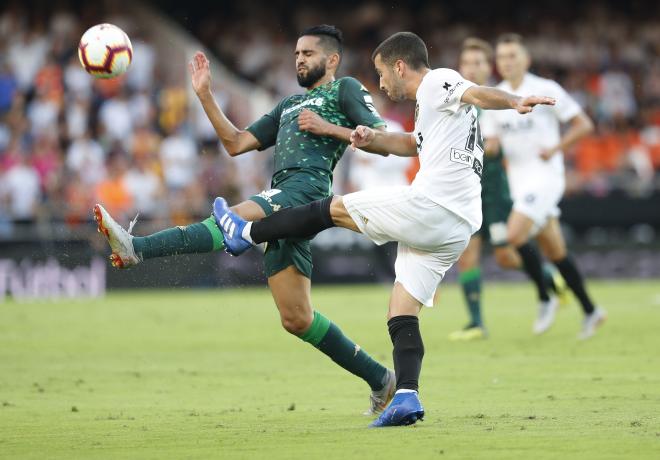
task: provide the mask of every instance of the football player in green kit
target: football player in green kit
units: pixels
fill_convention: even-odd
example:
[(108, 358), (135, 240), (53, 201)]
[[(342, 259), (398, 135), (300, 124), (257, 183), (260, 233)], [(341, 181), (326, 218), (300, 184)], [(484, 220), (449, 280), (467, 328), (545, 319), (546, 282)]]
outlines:
[[(270, 188), (231, 209), (246, 220), (258, 220), (282, 208), (302, 205), (331, 195), (333, 170), (347, 147), (352, 129), (361, 124), (382, 130), (385, 124), (374, 107), (370, 94), (359, 81), (351, 77), (334, 79), (342, 57), (342, 33), (333, 26), (322, 25), (309, 28), (300, 34), (295, 51), (295, 60), (298, 82), (307, 92), (286, 97), (273, 109), (244, 130), (236, 128), (217, 105), (211, 91), (209, 62), (201, 52), (197, 52), (189, 66), (194, 90), (229, 155), (233, 156), (274, 146), (274, 172)], [(264, 256), (264, 264), (269, 286), (285, 330), (317, 348), (346, 370), (364, 379), (371, 389), (369, 414), (377, 414), (387, 406), (395, 390), (395, 374), (377, 362), (351, 340), (332, 322), (312, 307), (311, 292), (312, 254), (309, 239), (284, 239), (267, 245)], [(116, 223), (101, 205), (96, 205), (93, 210), (100, 232), (105, 235), (112, 249), (111, 259), (114, 266), (121, 268), (137, 264), (147, 259), (185, 253), (203, 253), (224, 249), (223, 237), (213, 218), (183, 227), (175, 227), (144, 237), (133, 236)]]
[[(455, 341), (466, 341), (482, 339), (487, 336), (481, 309), (481, 280), (480, 255), (483, 239), (489, 241), (494, 249), (494, 256), (499, 266), (508, 269), (522, 269), (528, 273), (530, 265), (542, 264), (537, 251), (528, 245), (517, 250), (507, 242), (507, 220), (511, 212), (513, 203), (511, 198), (501, 150), (498, 142), (486, 139), (482, 181), (482, 205), (483, 223), (481, 229), (472, 237), (468, 246), (458, 261), (459, 279), (464, 293), (470, 319), (466, 327), (450, 334), (449, 339)], [(492, 73), (493, 49), (489, 43), (478, 38), (468, 38), (463, 42), (459, 62), (459, 73), (465, 78), (479, 85), (487, 85)], [(555, 269), (547, 265), (542, 265), (543, 275), (542, 285), (535, 283), (540, 301), (556, 301), (555, 295), (563, 296), (566, 292), (564, 281)]]

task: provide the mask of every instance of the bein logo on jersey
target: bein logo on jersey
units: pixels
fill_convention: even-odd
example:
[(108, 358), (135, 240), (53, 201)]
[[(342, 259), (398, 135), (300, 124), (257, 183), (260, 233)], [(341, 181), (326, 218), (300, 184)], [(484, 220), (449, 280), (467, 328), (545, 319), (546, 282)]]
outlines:
[(451, 150), (450, 157), (451, 161), (469, 166), (472, 166), (475, 158), (473, 154), (467, 151), (452, 148)]
[(471, 153), (467, 151), (454, 148), (452, 148), (450, 152), (450, 160), (453, 162), (465, 165), (471, 167), (476, 174), (481, 178), (483, 170), (483, 166), (481, 162)]

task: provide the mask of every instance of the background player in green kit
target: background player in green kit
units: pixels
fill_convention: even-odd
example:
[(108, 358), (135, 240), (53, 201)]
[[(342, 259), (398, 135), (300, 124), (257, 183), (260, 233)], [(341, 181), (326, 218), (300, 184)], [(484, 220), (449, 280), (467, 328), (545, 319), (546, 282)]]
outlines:
[[(527, 244), (520, 252), (507, 243), (507, 221), (513, 205), (503, 160), (503, 155), (498, 143), (486, 139), (482, 181), (482, 203), (483, 223), (481, 229), (474, 235), (458, 262), (459, 278), (466, 300), (470, 319), (466, 328), (450, 333), (449, 340), (472, 340), (485, 338), (486, 334), (481, 309), (481, 280), (480, 257), (482, 240), (487, 239), (493, 247), (496, 261), (501, 268), (525, 270), (533, 281), (537, 278), (529, 273), (541, 266), (541, 259), (536, 250)], [(480, 85), (488, 84), (492, 71), (493, 50), (489, 43), (477, 38), (469, 38), (464, 41), (460, 54), (459, 71), (464, 78)], [(548, 265), (544, 265), (540, 284), (535, 281), (540, 301), (554, 301), (552, 297), (557, 290), (563, 294), (563, 279)]]
[[(309, 28), (300, 35), (295, 52), (298, 84), (307, 89), (305, 93), (286, 97), (271, 111), (244, 130), (237, 129), (227, 118), (218, 106), (211, 92), (209, 62), (199, 51), (190, 64), (192, 85), (206, 113), (229, 155), (234, 156), (250, 151), (275, 146), (275, 167), (270, 188), (231, 209), (246, 220), (258, 220), (282, 208), (306, 204), (331, 195), (333, 169), (348, 145), (351, 130), (359, 124), (381, 129), (385, 124), (372, 104), (371, 96), (360, 82), (350, 77), (334, 79), (342, 54), (342, 34), (336, 27), (324, 25)], [(312, 307), (311, 292), (312, 257), (309, 239), (287, 239), (268, 244), (263, 258), (268, 283), (280, 315), (282, 325), (288, 332), (313, 345), (345, 369), (364, 379), (372, 389), (370, 413), (378, 413), (387, 405), (395, 389), (394, 373), (375, 361), (357, 345), (345, 336), (339, 328)], [(120, 267), (136, 264), (146, 259), (184, 253), (200, 253), (223, 249), (223, 237), (212, 217), (200, 223), (168, 229), (146, 237), (133, 237), (116, 223), (101, 205), (94, 208), (100, 231), (106, 235), (113, 251), (113, 265)]]

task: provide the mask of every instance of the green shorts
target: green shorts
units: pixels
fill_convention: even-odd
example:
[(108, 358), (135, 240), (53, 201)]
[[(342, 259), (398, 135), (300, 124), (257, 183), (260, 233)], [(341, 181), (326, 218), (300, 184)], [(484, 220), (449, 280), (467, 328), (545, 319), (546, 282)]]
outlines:
[[(283, 208), (303, 205), (326, 197), (330, 195), (308, 181), (293, 176), (273, 185), (274, 188), (264, 191), (249, 198), (259, 205), (264, 211), (267, 216)], [(283, 239), (267, 243), (264, 257), (264, 268), (266, 276), (270, 277), (292, 265), (296, 267), (303, 275), (311, 279), (313, 265), (310, 239)]]
[(508, 245), (507, 236), (507, 224), (508, 218), (513, 206), (513, 203), (510, 197), (501, 199), (495, 200), (490, 199), (488, 203), (482, 200), (482, 204), (483, 222), (478, 234), (489, 241), (491, 245), (496, 247)]

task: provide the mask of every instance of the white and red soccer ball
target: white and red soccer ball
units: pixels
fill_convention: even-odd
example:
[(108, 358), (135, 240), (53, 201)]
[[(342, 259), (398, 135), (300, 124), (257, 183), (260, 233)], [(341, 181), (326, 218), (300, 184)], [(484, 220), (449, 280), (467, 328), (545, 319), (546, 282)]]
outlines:
[(99, 24), (88, 29), (83, 35), (79, 43), (78, 54), (81, 63), (86, 72), (97, 78), (112, 78), (123, 74), (131, 64), (133, 51), (130, 40), (126, 33), (117, 26), (110, 24)]

